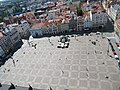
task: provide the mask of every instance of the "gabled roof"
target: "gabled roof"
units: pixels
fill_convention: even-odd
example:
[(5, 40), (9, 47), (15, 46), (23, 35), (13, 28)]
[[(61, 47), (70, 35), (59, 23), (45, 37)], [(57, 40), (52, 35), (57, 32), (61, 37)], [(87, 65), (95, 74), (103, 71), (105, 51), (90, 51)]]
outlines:
[(116, 20), (114, 21), (120, 24), (120, 19), (118, 19)]
[(33, 25), (32, 28), (33, 29), (39, 28), (39, 29), (43, 27), (45, 25), (42, 23), (37, 23)]
[(0, 34), (0, 39), (4, 36), (1, 31)]

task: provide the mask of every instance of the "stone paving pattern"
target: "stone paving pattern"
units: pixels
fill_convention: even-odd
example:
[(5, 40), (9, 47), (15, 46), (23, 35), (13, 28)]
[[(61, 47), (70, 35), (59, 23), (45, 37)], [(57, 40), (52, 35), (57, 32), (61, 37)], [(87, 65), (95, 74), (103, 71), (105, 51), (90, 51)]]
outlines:
[[(53, 46), (49, 43), (48, 38), (43, 38), (37, 39), (32, 42), (37, 43), (37, 50), (33, 47), (29, 47), (28, 44), (26, 44), (14, 54), (13, 58), (14, 58), (16, 62), (17, 60), (15, 68), (12, 62), (12, 59), (10, 59), (6, 62), (4, 66), (0, 67), (0, 82), (6, 84), (10, 84), (10, 82), (14, 83), (16, 85), (21, 86), (28, 87), (28, 84), (35, 88), (49, 90), (47, 89), (51, 86), (52, 90), (66, 90), (64, 89), (73, 90), (120, 90), (120, 71), (118, 68), (117, 63), (114, 58), (110, 58), (107, 54), (108, 45), (108, 41), (105, 39), (103, 39), (94, 35), (95, 36), (79, 36), (77, 37), (78, 41), (73, 37), (70, 38), (70, 44), (69, 48), (61, 49), (62, 48), (57, 48), (59, 37), (50, 37), (51, 41), (54, 45)], [(98, 40), (97, 45), (93, 45), (90, 40), (95, 41), (97, 37)], [(111, 50), (109, 54), (113, 56)], [(96, 49), (97, 55), (95, 52)], [(99, 53), (102, 52), (102, 54)]]

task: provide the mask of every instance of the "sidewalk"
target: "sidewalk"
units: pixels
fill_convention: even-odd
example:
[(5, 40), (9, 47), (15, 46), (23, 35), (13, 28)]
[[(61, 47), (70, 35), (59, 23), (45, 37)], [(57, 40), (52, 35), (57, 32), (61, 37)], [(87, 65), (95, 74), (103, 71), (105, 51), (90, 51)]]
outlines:
[(118, 56), (119, 58), (120, 56), (120, 52), (117, 46), (116, 47), (116, 42), (115, 44), (116, 40), (113, 38), (111, 38), (110, 41), (112, 45), (115, 50), (115, 51)]
[(117, 43), (120, 43), (120, 39), (118, 35), (115, 33), (114, 32), (114, 36)]
[(117, 42), (118, 44), (119, 40), (116, 36), (115, 38), (115, 34), (113, 33), (109, 34), (104, 34), (106, 38), (109, 38), (112, 45), (118, 57), (120, 58), (120, 52), (116, 44)]

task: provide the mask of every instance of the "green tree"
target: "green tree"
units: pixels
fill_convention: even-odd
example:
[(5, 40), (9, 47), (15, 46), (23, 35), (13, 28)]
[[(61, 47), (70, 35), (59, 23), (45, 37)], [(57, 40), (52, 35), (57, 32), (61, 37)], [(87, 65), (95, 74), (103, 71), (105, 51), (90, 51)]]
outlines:
[(77, 12), (77, 16), (83, 16), (83, 12), (82, 12), (81, 8), (78, 7), (76, 8)]
[(15, 10), (14, 8), (13, 13), (22, 12), (22, 8), (20, 7), (15, 7)]
[(7, 17), (7, 12), (5, 11), (1, 13), (0, 16), (0, 22), (3, 22), (4, 17)]

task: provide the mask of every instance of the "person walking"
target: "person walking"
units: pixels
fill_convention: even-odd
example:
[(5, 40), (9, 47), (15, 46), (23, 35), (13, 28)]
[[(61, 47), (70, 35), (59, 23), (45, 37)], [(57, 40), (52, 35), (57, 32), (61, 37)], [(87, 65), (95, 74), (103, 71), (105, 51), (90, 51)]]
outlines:
[(12, 62), (13, 60), (13, 64), (15, 67), (15, 61), (11, 55)]

